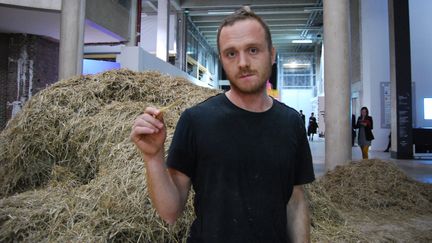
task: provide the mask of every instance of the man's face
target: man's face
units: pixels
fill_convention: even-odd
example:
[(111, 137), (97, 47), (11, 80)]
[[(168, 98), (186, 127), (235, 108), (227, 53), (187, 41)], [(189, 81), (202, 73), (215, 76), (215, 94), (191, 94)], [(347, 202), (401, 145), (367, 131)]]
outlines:
[(265, 32), (262, 26), (256, 20), (250, 19), (238, 21), (231, 26), (226, 26), (222, 28), (219, 41), (220, 45), (220, 58), (224, 69), (231, 84), (231, 89), (234, 89), (238, 92), (248, 94), (256, 94), (264, 91), (266, 86), (266, 82), (269, 78), (271, 74), (271, 68), (275, 58), (275, 52), (273, 47), (270, 52), (265, 36)]

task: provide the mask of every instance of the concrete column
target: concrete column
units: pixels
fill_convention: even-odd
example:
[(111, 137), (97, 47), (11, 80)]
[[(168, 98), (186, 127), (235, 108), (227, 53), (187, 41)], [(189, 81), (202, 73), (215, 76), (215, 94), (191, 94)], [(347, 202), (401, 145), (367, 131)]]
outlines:
[(186, 62), (187, 40), (187, 21), (185, 13), (183, 11), (179, 11), (177, 12), (176, 41), (176, 66), (183, 71), (186, 71)]
[[(362, 80), (361, 75), (361, 46), (360, 35), (361, 31), (360, 26), (360, 0), (351, 0), (350, 3), (350, 51), (351, 73), (350, 77), (351, 83), (354, 83)], [(353, 114), (356, 111), (352, 111)]]
[(137, 0), (131, 0), (131, 4), (129, 18), (129, 40), (127, 44), (127, 46), (136, 46), (137, 38), (137, 33), (136, 29), (137, 23)]
[(324, 60), (325, 116), (325, 167), (327, 171), (333, 169), (338, 165), (342, 165), (351, 159), (351, 125), (350, 102), (349, 57), (349, 1), (343, 0), (324, 0), (323, 4), (324, 18)]
[(156, 52), (156, 56), (162, 60), (166, 61), (168, 60), (169, 28), (169, 1), (167, 0), (158, 0), (158, 5), (157, 28), (157, 39)]
[(61, 17), (60, 39), (59, 62), (59, 79), (66, 79), (72, 76), (82, 74), (83, 44), (84, 46), (84, 30), (85, 12), (86, 0), (62, 0)]

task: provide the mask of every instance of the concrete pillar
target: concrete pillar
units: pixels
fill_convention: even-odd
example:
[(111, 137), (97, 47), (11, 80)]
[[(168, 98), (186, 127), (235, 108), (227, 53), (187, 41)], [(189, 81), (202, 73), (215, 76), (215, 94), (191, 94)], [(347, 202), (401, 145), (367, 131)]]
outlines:
[(176, 66), (183, 71), (186, 71), (186, 62), (187, 40), (187, 21), (185, 13), (183, 11), (179, 11), (177, 12), (176, 41)]
[(80, 75), (82, 72), (82, 66), (84, 38), (84, 28), (85, 14), (86, 0), (62, 0), (61, 16), (60, 39), (59, 62), (59, 79), (65, 79), (75, 75)]
[(349, 1), (343, 0), (324, 0), (323, 4), (324, 18), (324, 65), (325, 99), (325, 167), (327, 171), (333, 169), (338, 165), (342, 165), (351, 159), (351, 125), (350, 102), (349, 57)]
[[(361, 73), (361, 40), (360, 32), (361, 34), (360, 21), (360, 0), (351, 0), (350, 3), (350, 57), (351, 67), (350, 71), (351, 73), (350, 77), (351, 83), (358, 82), (362, 80)], [(357, 111), (352, 111), (353, 114)]]
[(388, 0), (389, 18), (389, 48), (390, 54), (391, 104), (392, 108), (391, 117), (391, 157), (398, 159), (412, 159), (413, 155), (412, 120), (412, 87), (410, 45), (409, 6), (409, 0)]
[(157, 27), (157, 39), (156, 52), (156, 56), (162, 60), (166, 61), (168, 60), (169, 28), (169, 1), (167, 0), (158, 0), (158, 4)]
[(129, 40), (127, 44), (127, 46), (136, 46), (137, 40), (137, 33), (136, 29), (137, 23), (137, 16), (138, 12), (137, 7), (137, 0), (131, 0), (131, 4), (129, 18)]

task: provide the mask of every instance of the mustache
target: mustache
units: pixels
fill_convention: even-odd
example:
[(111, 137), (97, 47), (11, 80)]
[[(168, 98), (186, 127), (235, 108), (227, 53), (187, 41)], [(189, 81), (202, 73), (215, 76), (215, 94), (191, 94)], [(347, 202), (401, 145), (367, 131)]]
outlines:
[(248, 68), (247, 69), (243, 69), (238, 72), (238, 76), (242, 76), (254, 74), (256, 73), (256, 71)]

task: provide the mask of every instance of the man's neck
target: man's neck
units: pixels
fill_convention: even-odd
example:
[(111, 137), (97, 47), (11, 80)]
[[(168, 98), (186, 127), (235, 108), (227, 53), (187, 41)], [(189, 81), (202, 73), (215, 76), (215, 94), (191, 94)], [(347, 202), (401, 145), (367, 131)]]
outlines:
[(273, 100), (267, 94), (265, 90), (263, 92), (255, 94), (246, 94), (239, 92), (234, 91), (236, 90), (231, 89), (225, 93), (227, 98), (235, 105), (238, 107), (251, 112), (263, 112), (268, 110), (272, 107), (273, 103)]

